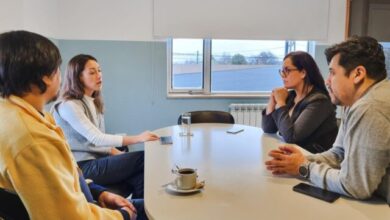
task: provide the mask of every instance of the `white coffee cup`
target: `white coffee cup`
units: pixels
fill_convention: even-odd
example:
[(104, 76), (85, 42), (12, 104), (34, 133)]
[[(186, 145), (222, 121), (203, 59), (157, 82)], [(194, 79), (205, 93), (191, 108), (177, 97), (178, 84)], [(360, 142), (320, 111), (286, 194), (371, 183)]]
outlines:
[(197, 183), (197, 173), (196, 169), (188, 168), (181, 168), (179, 169), (174, 171), (174, 172), (177, 176), (174, 182), (175, 185), (177, 189), (187, 190), (195, 188)]

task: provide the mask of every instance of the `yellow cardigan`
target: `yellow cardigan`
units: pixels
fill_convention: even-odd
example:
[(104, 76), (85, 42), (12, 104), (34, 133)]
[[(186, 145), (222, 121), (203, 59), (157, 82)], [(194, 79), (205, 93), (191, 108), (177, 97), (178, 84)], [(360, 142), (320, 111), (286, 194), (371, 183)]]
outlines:
[(16, 192), (18, 194), (26, 208), (31, 219), (123, 219), (122, 215), (119, 211), (102, 208), (93, 204), (87, 202), (80, 188), (76, 162), (75, 161), (61, 129), (55, 123), (51, 115), (47, 113), (43, 116), (27, 102), (17, 96), (12, 96), (7, 99), (0, 98), (0, 187)]

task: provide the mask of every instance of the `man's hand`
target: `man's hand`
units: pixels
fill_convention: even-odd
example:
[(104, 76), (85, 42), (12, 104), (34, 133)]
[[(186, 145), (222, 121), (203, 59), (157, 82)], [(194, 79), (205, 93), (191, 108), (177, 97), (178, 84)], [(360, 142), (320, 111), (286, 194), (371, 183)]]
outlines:
[(116, 209), (121, 208), (129, 212), (130, 216), (132, 216), (136, 215), (137, 212), (135, 208), (132, 203), (131, 203), (126, 199), (118, 195), (105, 191), (102, 193), (101, 193), (98, 199), (98, 202), (101, 207), (112, 209)]
[(283, 174), (298, 175), (299, 166), (307, 161), (307, 160), (300, 150), (293, 145), (286, 145), (288, 144), (279, 146), (279, 149), (273, 150), (270, 151), (268, 155), (274, 158), (265, 162), (266, 168), (276, 175)]

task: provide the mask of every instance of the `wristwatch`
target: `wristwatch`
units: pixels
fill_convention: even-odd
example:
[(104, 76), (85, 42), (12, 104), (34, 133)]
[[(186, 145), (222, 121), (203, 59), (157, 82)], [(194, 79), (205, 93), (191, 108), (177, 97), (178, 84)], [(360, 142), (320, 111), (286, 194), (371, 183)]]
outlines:
[(299, 168), (298, 172), (301, 177), (305, 179), (309, 179), (310, 173), (310, 162), (306, 162), (302, 164), (299, 167)]

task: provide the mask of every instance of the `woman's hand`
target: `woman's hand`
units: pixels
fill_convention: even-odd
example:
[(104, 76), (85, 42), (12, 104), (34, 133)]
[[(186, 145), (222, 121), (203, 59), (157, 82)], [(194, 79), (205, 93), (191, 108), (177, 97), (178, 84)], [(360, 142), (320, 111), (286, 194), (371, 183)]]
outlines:
[(146, 131), (142, 133), (137, 136), (138, 142), (142, 142), (151, 141), (158, 140), (159, 138), (159, 136), (149, 131)]
[(281, 88), (277, 88), (272, 91), (276, 104), (276, 108), (278, 108), (286, 105), (286, 101), (288, 96), (288, 90), (286, 88), (282, 87)]
[(114, 147), (112, 147), (110, 151), (110, 155), (117, 155), (125, 153), (121, 151)]
[(268, 115), (272, 113), (275, 109), (276, 102), (275, 99), (273, 92), (271, 92), (271, 93), (268, 104), (266, 110), (266, 114)]
[(125, 146), (134, 144), (142, 142), (158, 140), (159, 138), (159, 136), (149, 131), (146, 131), (138, 135), (132, 136), (123, 136), (123, 140), (122, 145)]

